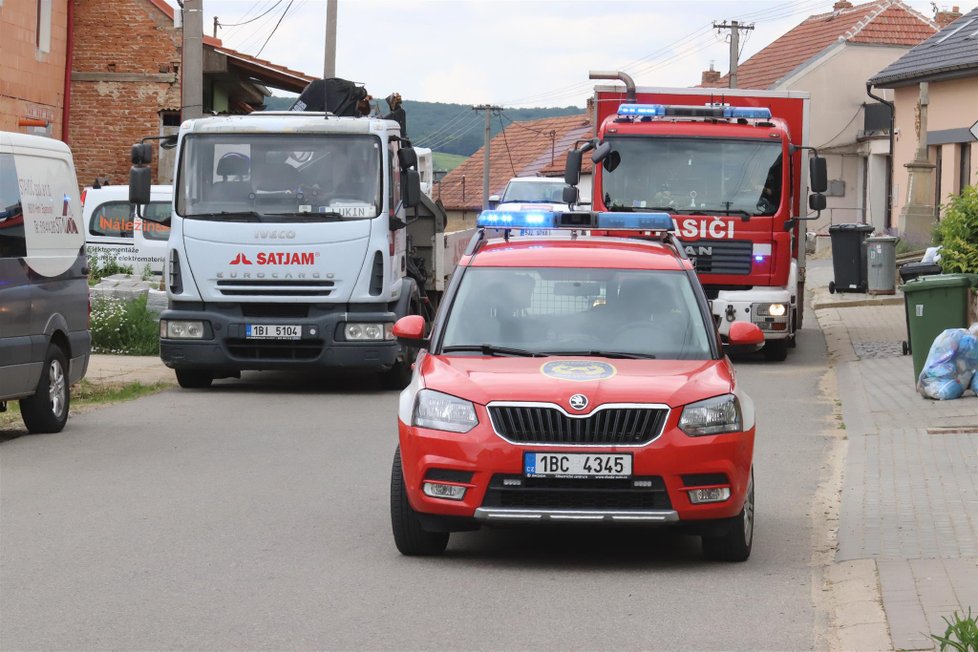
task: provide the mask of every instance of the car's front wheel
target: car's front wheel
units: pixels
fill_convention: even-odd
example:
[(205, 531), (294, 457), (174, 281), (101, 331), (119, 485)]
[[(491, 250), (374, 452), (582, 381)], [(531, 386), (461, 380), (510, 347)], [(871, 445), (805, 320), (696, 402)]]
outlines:
[(450, 533), (424, 531), (416, 512), (409, 503), (403, 477), (403, 472), (399, 446), (394, 455), (391, 477), (391, 492), (390, 505), (392, 529), (397, 549), (403, 554), (409, 556), (431, 556), (443, 553), (447, 547)]
[(752, 470), (744, 506), (741, 512), (732, 522), (725, 535), (719, 536), (702, 536), (702, 546), (705, 557), (712, 560), (735, 562), (747, 561), (751, 553), (754, 525), (754, 481)]
[(68, 382), (68, 368), (65, 354), (60, 347), (50, 343), (38, 383), (33, 395), (19, 401), (23, 421), (30, 433), (51, 433), (60, 432), (67, 422), (70, 400), (70, 388)]

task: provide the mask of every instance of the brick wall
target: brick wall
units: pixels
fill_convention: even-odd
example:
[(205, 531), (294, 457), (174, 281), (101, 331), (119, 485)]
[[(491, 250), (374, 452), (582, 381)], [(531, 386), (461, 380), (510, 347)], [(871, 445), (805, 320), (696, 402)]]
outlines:
[[(80, 185), (90, 185), (96, 176), (105, 176), (114, 184), (128, 184), (129, 146), (143, 137), (160, 135), (160, 110), (180, 107), (179, 69), (180, 55), (180, 32), (173, 28), (172, 20), (148, 0), (73, 0), (75, 4), (75, 38), (72, 71), (71, 112), (71, 141)], [(154, 180), (156, 176), (158, 158), (154, 157)]]
[(37, 0), (4, 0), (0, 10), (0, 94), (0, 130), (26, 132), (25, 128), (18, 126), (20, 120), (26, 118), (42, 119), (51, 123), (51, 135), (60, 139), (63, 101), (67, 22), (67, 2), (72, 0), (53, 0), (51, 20), (51, 45), (49, 53), (42, 53), (37, 48)]

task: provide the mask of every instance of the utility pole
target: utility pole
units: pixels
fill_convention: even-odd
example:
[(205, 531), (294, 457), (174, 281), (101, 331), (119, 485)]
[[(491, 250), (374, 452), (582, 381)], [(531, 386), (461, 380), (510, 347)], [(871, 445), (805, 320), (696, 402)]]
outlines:
[(181, 120), (193, 119), (201, 117), (203, 113), (202, 82), (203, 28), (203, 0), (185, 0), (183, 4), (182, 39), (182, 97)]
[(742, 24), (735, 20), (731, 20), (729, 23), (725, 22), (719, 23), (714, 22), (713, 27), (718, 30), (723, 29), (728, 29), (731, 31), (730, 36), (730, 46), (729, 57), (730, 63), (728, 80), (730, 88), (737, 88), (737, 74), (739, 54), (740, 31), (750, 31), (754, 29), (754, 24)]
[(337, 0), (327, 0), (326, 25), (325, 59), (324, 66), (324, 79), (336, 78), (336, 45), (337, 23)]
[(485, 111), (484, 144), (483, 183), (483, 210), (488, 209), (490, 163), (491, 115), (492, 111), (501, 110), (501, 107), (486, 104), (472, 107), (474, 111)]

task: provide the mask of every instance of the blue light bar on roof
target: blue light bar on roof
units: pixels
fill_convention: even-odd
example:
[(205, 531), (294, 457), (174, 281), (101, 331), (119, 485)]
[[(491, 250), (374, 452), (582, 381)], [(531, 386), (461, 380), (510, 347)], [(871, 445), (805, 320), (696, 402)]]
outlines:
[(653, 116), (665, 116), (665, 106), (657, 104), (621, 104), (617, 114), (620, 116), (634, 116), (638, 117)]
[(671, 231), (675, 229), (672, 217), (667, 213), (638, 213), (616, 212), (606, 212), (597, 214), (596, 229), (612, 229), (654, 231)]
[(542, 229), (549, 229), (557, 227), (557, 214), (549, 211), (513, 211), (483, 210), (477, 218), (477, 226), (481, 227), (506, 229), (510, 228), (531, 229), (535, 228)]
[(771, 119), (772, 115), (770, 109), (765, 107), (725, 107), (724, 112), (724, 117), (738, 119)]

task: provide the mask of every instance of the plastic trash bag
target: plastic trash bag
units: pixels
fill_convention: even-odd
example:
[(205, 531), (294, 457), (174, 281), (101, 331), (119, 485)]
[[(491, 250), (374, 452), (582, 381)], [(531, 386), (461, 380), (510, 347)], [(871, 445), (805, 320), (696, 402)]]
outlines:
[(917, 390), (923, 397), (941, 400), (958, 399), (972, 384), (978, 370), (978, 341), (975, 334), (967, 329), (958, 328), (944, 330), (934, 341), (930, 349), (924, 366), (918, 379)]

